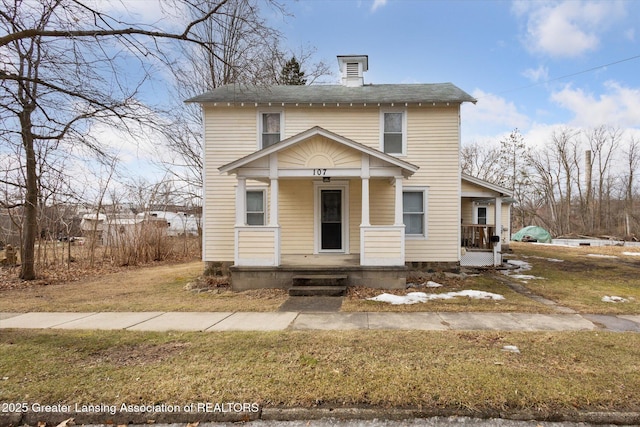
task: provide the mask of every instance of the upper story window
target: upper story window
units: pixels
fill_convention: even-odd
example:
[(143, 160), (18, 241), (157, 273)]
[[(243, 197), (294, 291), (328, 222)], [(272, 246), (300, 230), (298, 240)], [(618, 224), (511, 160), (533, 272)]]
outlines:
[(403, 110), (399, 110), (381, 110), (381, 147), (382, 151), (388, 154), (402, 155), (406, 155), (406, 112)]
[(282, 139), (282, 134), (283, 122), (282, 124), (283, 114), (281, 111), (264, 111), (259, 113), (259, 125), (260, 149), (265, 148), (278, 142)]

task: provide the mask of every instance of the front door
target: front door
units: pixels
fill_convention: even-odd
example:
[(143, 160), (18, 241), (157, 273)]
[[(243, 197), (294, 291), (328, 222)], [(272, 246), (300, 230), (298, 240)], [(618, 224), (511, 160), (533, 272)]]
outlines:
[(323, 251), (343, 251), (343, 189), (320, 189), (320, 249)]

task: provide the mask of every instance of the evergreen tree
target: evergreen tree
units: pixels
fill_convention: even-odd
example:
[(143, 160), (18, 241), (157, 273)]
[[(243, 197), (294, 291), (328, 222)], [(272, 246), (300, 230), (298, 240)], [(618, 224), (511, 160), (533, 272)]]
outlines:
[(284, 85), (305, 85), (308, 80), (304, 77), (305, 73), (300, 69), (300, 65), (294, 55), (283, 67), (280, 75), (279, 84)]

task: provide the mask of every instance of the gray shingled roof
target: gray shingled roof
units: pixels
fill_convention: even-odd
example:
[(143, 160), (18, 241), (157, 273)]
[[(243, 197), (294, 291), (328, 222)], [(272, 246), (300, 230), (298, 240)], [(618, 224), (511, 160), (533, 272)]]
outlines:
[(474, 98), (451, 83), (439, 83), (437, 84), (394, 84), (366, 85), (359, 87), (348, 87), (340, 85), (276, 86), (250, 86), (230, 85), (222, 86), (204, 94), (187, 100), (187, 102), (212, 103), (216, 102), (233, 103), (297, 103), (409, 103), (477, 102)]

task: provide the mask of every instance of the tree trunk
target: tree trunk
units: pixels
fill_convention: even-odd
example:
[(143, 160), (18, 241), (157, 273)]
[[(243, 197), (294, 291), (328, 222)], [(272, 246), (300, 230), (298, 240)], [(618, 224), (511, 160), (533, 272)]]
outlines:
[(34, 280), (36, 277), (35, 264), (34, 260), (35, 256), (35, 243), (38, 232), (37, 215), (38, 193), (36, 163), (36, 157), (34, 147), (34, 140), (31, 130), (31, 112), (26, 109), (20, 116), (22, 131), (22, 138), (25, 151), (26, 165), (26, 192), (23, 217), (23, 236), (21, 250), (21, 269), (20, 278), (24, 280)]

